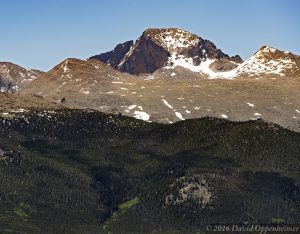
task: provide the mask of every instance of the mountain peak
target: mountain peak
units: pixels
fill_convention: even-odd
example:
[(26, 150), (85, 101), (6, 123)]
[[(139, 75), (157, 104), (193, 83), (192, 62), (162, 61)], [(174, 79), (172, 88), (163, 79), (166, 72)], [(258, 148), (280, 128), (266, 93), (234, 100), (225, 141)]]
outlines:
[(141, 35), (147, 38), (151, 39), (160, 45), (168, 51), (177, 50), (180, 48), (186, 48), (191, 46), (195, 46), (199, 41), (201, 39), (200, 37), (185, 30), (180, 29), (176, 28), (164, 28), (158, 29), (153, 28), (143, 31), (145, 32)]
[(300, 62), (300, 57), (291, 53), (292, 52), (284, 51), (280, 50), (273, 47), (264, 45), (251, 57), (238, 67), (238, 74), (247, 74), (251, 76), (262, 74), (267, 75), (281, 75), (279, 76), (289, 75), (289, 73), (294, 74), (299, 72)]
[(269, 58), (276, 59), (283, 57), (286, 57), (295, 56), (297, 55), (293, 55), (291, 52), (287, 51), (282, 51), (282, 50), (269, 46), (265, 45), (261, 47), (255, 54), (256, 55), (269, 56)]
[(38, 70), (28, 69), (22, 67), (13, 63), (9, 62), (0, 62), (0, 91), (4, 89), (5, 91), (5, 87), (9, 84), (10, 84), (12, 85), (14, 90), (17, 90), (23, 87), (29, 82), (37, 78), (43, 74), (44, 72)]
[(83, 71), (87, 72), (91, 72), (98, 71), (106, 70), (107, 66), (108, 65), (98, 60), (92, 59), (87, 60), (83, 60), (76, 58), (67, 58), (57, 65), (52, 69), (48, 72), (54, 76), (62, 78), (64, 77), (64, 76), (68, 78), (72, 78), (74, 74), (75, 73), (79, 73)]
[[(112, 51), (91, 57), (91, 58), (95, 58), (109, 64), (112, 67), (120, 71), (137, 75), (145, 73), (152, 73), (161, 68), (166, 67), (173, 67), (180, 66), (192, 70), (202, 70), (194, 67), (199, 65), (209, 59), (210, 60), (228, 60), (230, 67), (235, 66), (243, 61), (239, 56), (231, 57), (224, 53), (216, 47), (214, 43), (208, 40), (203, 39), (195, 34), (189, 32), (185, 30), (176, 28), (149, 28), (143, 32), (141, 36), (134, 43), (131, 41), (120, 44)], [(118, 49), (119, 53), (115, 53)], [(222, 61), (223, 65), (226, 61)], [(216, 66), (220, 67), (224, 68), (224, 66)], [(126, 44), (126, 46), (120, 46)]]
[(275, 48), (270, 46), (264, 45), (258, 50), (261, 51), (268, 53), (274, 53), (278, 50)]

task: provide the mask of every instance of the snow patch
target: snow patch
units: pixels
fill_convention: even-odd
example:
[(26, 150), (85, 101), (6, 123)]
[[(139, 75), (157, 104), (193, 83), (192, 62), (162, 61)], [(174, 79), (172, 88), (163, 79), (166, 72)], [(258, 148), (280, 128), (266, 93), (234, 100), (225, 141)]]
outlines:
[(160, 42), (164, 48), (165, 48), (169, 51), (176, 50), (179, 48), (187, 48), (193, 46), (194, 46), (199, 42), (199, 38), (189, 32), (184, 30), (178, 29), (177, 29), (175, 33), (173, 29), (168, 29), (156, 35), (155, 38), (160, 41)]
[(150, 115), (147, 113), (143, 111), (135, 111), (134, 113), (134, 117), (138, 119), (144, 120), (145, 121), (149, 121)]
[(65, 73), (69, 71), (68, 66), (67, 68), (68, 64), (68, 60), (66, 60), (64, 64), (63, 71)]
[(175, 112), (175, 114), (179, 119), (184, 120), (185, 120), (182, 116), (182, 114), (178, 112)]
[(26, 110), (22, 108), (19, 108), (21, 109), (13, 110), (10, 112), (17, 113), (29, 112), (29, 110)]
[(169, 58), (168, 64), (170, 64), (171, 65), (165, 67), (165, 68), (170, 69), (172, 69), (178, 66), (181, 67), (185, 68), (193, 72), (203, 73), (209, 76), (210, 79), (223, 78), (228, 79), (232, 79), (235, 77), (236, 73), (237, 70), (235, 69), (225, 72), (214, 72), (214, 71), (210, 69), (210, 65), (215, 62), (215, 59), (205, 59), (201, 61), (200, 65), (194, 65), (193, 62), (193, 58), (189, 58), (185, 57), (182, 55), (177, 55), (177, 53), (172, 53), (170, 57)]
[(171, 109), (174, 109), (173, 106), (170, 105), (166, 100), (162, 99), (163, 103), (168, 107)]
[(135, 48), (133, 44), (130, 48), (130, 49), (126, 54), (119, 64), (118, 63), (118, 68), (119, 68), (123, 65), (127, 58), (131, 56), (131, 55), (134, 51)]
[(86, 89), (82, 88), (79, 92), (87, 95), (90, 94), (90, 91)]
[(136, 108), (137, 105), (131, 105), (127, 107), (129, 110)]

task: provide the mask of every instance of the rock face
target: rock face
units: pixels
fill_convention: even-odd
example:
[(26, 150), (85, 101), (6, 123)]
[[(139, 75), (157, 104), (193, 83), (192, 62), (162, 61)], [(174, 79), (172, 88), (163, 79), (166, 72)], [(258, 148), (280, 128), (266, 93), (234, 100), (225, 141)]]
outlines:
[(194, 175), (189, 178), (182, 177), (176, 180), (172, 185), (170, 189), (170, 194), (165, 197), (165, 204), (166, 206), (182, 204), (193, 201), (194, 203), (199, 204), (202, 209), (212, 204), (214, 199), (216, 198), (215, 194), (215, 187), (219, 187), (219, 184), (227, 181), (224, 176), (213, 174), (207, 174), (205, 175)]
[[(163, 67), (172, 67), (181, 66), (191, 70), (196, 69), (195, 67), (199, 66), (202, 62), (221, 59), (231, 61), (235, 68), (237, 67), (236, 63), (241, 63), (242, 59), (237, 55), (233, 57), (230, 57), (219, 49), (211, 42), (184, 30), (173, 28), (168, 28), (164, 29), (147, 29), (138, 40), (132, 45), (130, 49), (121, 60), (119, 60), (120, 56), (115, 60), (113, 51), (98, 55), (93, 57), (110, 64), (113, 67), (121, 71), (137, 75), (145, 73), (151, 73)], [(120, 63), (116, 66), (116, 61), (120, 61)], [(113, 50), (116, 51), (116, 50), (119, 45)]]
[(164, 66), (170, 55), (171, 54), (158, 44), (157, 44), (152, 40), (144, 35), (140, 38), (139, 38), (135, 44), (122, 60), (118, 66), (118, 70), (132, 74), (138, 75), (144, 73), (152, 73), (157, 70)]
[(31, 81), (39, 77), (44, 73), (41, 71), (30, 69), (26, 69), (15, 64), (8, 62), (0, 62), (0, 88), (2, 92), (11, 91), (16, 91), (22, 88)]
[(220, 58), (222, 59), (219, 59), (215, 61), (210, 65), (210, 69), (215, 72), (223, 72), (230, 71), (236, 68), (237, 66), (237, 64), (231, 60), (229, 60), (225, 58)]
[(133, 41), (127, 41), (127, 42), (120, 44), (117, 45), (114, 49), (114, 50), (104, 53), (94, 56), (93, 56), (88, 59), (97, 59), (105, 63), (106, 63), (110, 64), (113, 68), (117, 68), (120, 62), (124, 57), (130, 49), (133, 44)]

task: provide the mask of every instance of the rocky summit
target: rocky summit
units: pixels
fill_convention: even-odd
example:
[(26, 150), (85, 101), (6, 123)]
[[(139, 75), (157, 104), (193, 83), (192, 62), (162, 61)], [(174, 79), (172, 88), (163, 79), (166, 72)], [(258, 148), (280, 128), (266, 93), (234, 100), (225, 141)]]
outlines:
[[(238, 55), (230, 57), (215, 46), (213, 43), (187, 31), (174, 28), (167, 28), (165, 29), (148, 29), (143, 32), (142, 36), (138, 38), (134, 44), (129, 48), (131, 41), (117, 46), (114, 51), (91, 57), (96, 58), (111, 65), (121, 71), (133, 74), (151, 73), (165, 66), (171, 66), (196, 67), (207, 60), (217, 59), (215, 60), (223, 64), (230, 61), (241, 64), (242, 60)], [(117, 66), (116, 63), (116, 54), (120, 55), (124, 55)], [(127, 53), (122, 53), (127, 49)], [(124, 48), (125, 49), (120, 51), (120, 48)]]

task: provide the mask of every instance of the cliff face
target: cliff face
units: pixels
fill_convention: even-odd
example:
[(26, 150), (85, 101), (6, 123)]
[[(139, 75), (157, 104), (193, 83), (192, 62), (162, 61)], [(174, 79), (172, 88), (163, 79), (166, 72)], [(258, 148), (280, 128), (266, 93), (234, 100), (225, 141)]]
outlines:
[(111, 64), (110, 65), (114, 68), (116, 68), (119, 64), (120, 62), (126, 54), (130, 49), (133, 44), (133, 42), (132, 40), (121, 44), (119, 44), (111, 51), (90, 57), (89, 59), (97, 59), (105, 63)]
[(143, 73), (152, 73), (157, 70), (164, 66), (168, 60), (170, 53), (161, 46), (149, 38), (143, 36), (139, 38), (135, 44), (126, 56), (122, 59), (121, 63), (117, 67), (120, 71), (129, 73), (137, 75)]

